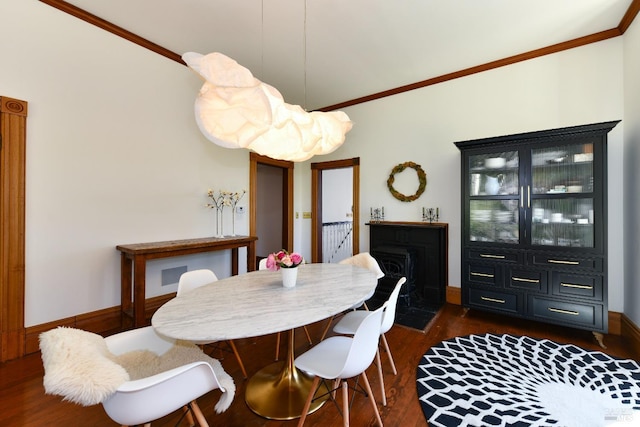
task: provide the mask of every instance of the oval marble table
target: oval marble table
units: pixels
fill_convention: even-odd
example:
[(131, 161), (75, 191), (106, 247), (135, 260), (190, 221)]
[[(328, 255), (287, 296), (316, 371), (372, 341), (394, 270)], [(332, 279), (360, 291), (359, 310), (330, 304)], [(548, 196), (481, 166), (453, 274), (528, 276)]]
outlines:
[[(326, 319), (349, 308), (364, 298), (375, 288), (377, 281), (375, 274), (369, 270), (349, 265), (320, 263), (300, 265), (296, 287), (290, 288), (283, 287), (281, 273), (267, 270), (259, 270), (223, 279), (196, 289), (178, 298), (172, 299), (157, 310), (152, 319), (152, 325), (159, 333), (173, 338), (194, 341), (218, 341), (259, 336), (289, 330), (289, 340), (286, 360), (269, 365), (253, 375), (247, 384), (245, 398), (248, 405), (255, 413), (270, 419), (292, 419), (300, 416), (313, 379), (296, 369), (293, 363), (294, 357), (293, 329), (298, 327)], [(310, 411), (317, 410), (325, 400), (319, 399)]]

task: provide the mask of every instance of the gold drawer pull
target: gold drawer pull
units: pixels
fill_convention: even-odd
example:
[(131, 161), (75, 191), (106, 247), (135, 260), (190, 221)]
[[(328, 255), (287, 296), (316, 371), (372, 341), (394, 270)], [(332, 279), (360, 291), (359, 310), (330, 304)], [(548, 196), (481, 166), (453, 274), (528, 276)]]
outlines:
[(480, 254), (480, 257), (485, 258), (501, 259), (505, 259), (507, 257), (503, 255), (484, 254)]
[(582, 289), (586, 289), (590, 290), (594, 288), (593, 287), (588, 285), (582, 285), (567, 283), (563, 283), (561, 282), (560, 286), (566, 287)]
[(504, 304), (506, 301), (502, 299), (496, 299), (488, 297), (481, 296), (483, 297), (480, 298), (484, 301), (492, 302), (497, 303)]
[(579, 312), (566, 310), (559, 309), (553, 308), (548, 308), (549, 311), (562, 314), (565, 314), (577, 316), (579, 315)]
[(494, 275), (492, 274), (480, 273), (474, 272), (470, 272), (471, 276), (477, 276), (481, 277), (494, 278)]
[(548, 259), (548, 263), (562, 264), (573, 265), (578, 265), (581, 263), (578, 261), (572, 261), (562, 260)]
[(517, 281), (531, 283), (538, 283), (541, 281), (538, 279), (530, 279), (526, 278), (512, 277), (512, 278), (513, 281)]

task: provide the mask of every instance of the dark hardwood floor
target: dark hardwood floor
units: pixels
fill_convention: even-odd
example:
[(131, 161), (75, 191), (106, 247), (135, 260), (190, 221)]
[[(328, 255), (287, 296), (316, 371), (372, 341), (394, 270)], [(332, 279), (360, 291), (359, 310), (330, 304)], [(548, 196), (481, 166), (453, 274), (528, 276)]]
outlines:
[[(387, 336), (398, 370), (397, 377), (391, 373), (386, 355), (382, 354), (388, 401), (387, 407), (378, 406), (385, 426), (427, 426), (417, 399), (415, 378), (417, 363), (429, 347), (443, 340), (458, 336), (486, 333), (525, 335), (573, 344), (593, 350), (601, 350), (610, 355), (624, 358), (639, 359), (619, 336), (605, 336), (606, 349), (602, 350), (598, 345), (590, 332), (554, 326), (463, 309), (459, 306), (446, 305), (423, 332), (396, 325), (391, 330)], [(63, 401), (58, 397), (45, 395), (42, 383), (43, 369), (39, 353), (21, 359), (0, 364), (0, 426), (116, 426), (106, 415), (101, 406), (83, 407)], [(233, 355), (216, 351), (213, 355), (217, 357), (223, 356), (222, 365), (235, 378), (237, 390), (234, 402), (229, 410), (222, 414), (216, 414), (212, 408), (221, 394), (216, 390), (197, 400), (211, 426), (239, 427), (256, 426), (295, 426), (297, 421), (278, 421), (268, 420), (256, 415), (244, 403), (244, 382), (239, 367)], [(249, 375), (272, 361), (274, 356), (275, 335), (236, 341)], [(305, 426), (341, 426), (341, 416), (334, 405), (327, 403), (316, 412), (308, 416)], [(352, 407), (351, 426), (374, 426), (375, 422), (369, 402), (364, 396), (358, 395)], [(179, 419), (177, 412), (151, 424), (155, 426), (175, 426)], [(367, 371), (375, 396), (379, 384), (376, 370), (374, 366)], [(295, 343), (298, 353), (309, 347), (302, 333)], [(310, 327), (311, 336), (316, 339), (321, 335), (323, 324), (315, 324)], [(186, 427), (186, 421), (178, 425)]]

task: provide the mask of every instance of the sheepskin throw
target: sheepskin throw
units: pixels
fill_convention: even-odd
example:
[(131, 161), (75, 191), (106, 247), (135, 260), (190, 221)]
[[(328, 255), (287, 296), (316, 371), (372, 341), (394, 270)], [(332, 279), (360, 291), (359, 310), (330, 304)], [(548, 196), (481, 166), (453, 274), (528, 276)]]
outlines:
[(362, 252), (349, 258), (343, 260), (338, 263), (341, 264), (346, 264), (353, 265), (371, 270), (376, 274), (377, 279), (384, 277), (384, 273), (381, 269), (376, 259), (367, 252)]
[(45, 373), (44, 378), (44, 387), (47, 394), (59, 395), (72, 402), (85, 406), (98, 404), (115, 392), (120, 385), (130, 379), (129, 375), (123, 367), (111, 360), (111, 355), (102, 336), (89, 332), (72, 328), (60, 327), (40, 334), (40, 346)]
[(102, 336), (89, 332), (72, 328), (60, 327), (40, 334), (40, 345), (45, 372), (44, 379), (44, 386), (47, 394), (60, 395), (65, 399), (84, 406), (99, 404), (117, 391), (118, 387), (127, 381), (145, 378), (193, 362), (206, 362), (211, 366), (222, 389), (222, 395), (215, 407), (217, 413), (227, 410), (233, 400), (235, 392), (235, 385), (232, 378), (225, 372), (219, 361), (208, 356), (197, 346), (189, 342), (177, 341), (169, 351), (161, 355), (148, 350), (138, 350), (116, 356), (109, 351)]
[(215, 407), (217, 413), (225, 412), (231, 404), (233, 400), (235, 392), (235, 385), (231, 376), (225, 372), (219, 361), (206, 355), (199, 347), (192, 343), (178, 340), (170, 350), (160, 356), (151, 351), (144, 350), (133, 351), (114, 357), (114, 361), (125, 368), (132, 380), (148, 377), (189, 363), (201, 361), (208, 363), (212, 368), (221, 386), (224, 390), (218, 402)]

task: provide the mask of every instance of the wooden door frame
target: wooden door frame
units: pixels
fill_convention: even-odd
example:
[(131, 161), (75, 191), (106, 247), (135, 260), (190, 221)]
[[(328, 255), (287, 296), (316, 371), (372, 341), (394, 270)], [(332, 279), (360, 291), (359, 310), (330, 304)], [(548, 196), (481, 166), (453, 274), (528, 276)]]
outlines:
[(22, 357), (25, 353), (25, 330), (24, 326), (25, 296), (25, 238), (26, 138), (27, 102), (7, 97), (0, 97), (0, 362)]
[(249, 202), (249, 216), (250, 220), (249, 229), (249, 233), (252, 237), (257, 235), (257, 192), (258, 185), (257, 181), (258, 177), (258, 164), (262, 164), (277, 167), (283, 169), (282, 191), (283, 195), (283, 219), (282, 217), (283, 242), (286, 242), (286, 249), (290, 251), (294, 250), (293, 245), (293, 195), (294, 185), (293, 181), (294, 163), (289, 161), (278, 160), (252, 152), (250, 153)]
[(352, 238), (353, 254), (359, 253), (359, 183), (360, 175), (359, 170), (360, 158), (355, 158), (323, 162), (311, 163), (312, 181), (312, 187), (311, 191), (312, 195), (311, 207), (312, 211), (311, 240), (312, 262), (322, 262), (322, 171), (333, 169), (338, 169), (352, 167), (352, 193), (353, 215), (353, 233)]

